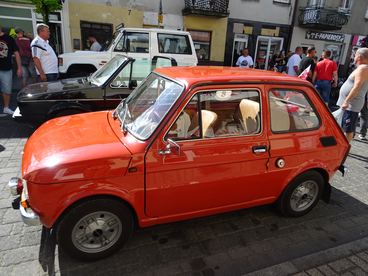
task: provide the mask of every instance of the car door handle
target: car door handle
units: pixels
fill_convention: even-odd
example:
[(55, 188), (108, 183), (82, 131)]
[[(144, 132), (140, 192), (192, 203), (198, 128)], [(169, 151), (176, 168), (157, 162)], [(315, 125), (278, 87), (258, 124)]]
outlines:
[(258, 146), (253, 146), (252, 149), (253, 153), (262, 153), (267, 152), (267, 146), (265, 145), (262, 145)]

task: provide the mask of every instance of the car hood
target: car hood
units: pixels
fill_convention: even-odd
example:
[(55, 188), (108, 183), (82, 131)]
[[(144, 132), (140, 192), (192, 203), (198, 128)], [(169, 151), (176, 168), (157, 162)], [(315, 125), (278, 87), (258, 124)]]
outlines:
[(61, 117), (48, 121), (35, 131), (26, 144), (24, 150), (22, 166), (22, 174), (23, 178), (34, 183), (47, 184), (83, 180), (87, 180), (108, 177), (122, 176), (126, 173), (132, 154), (121, 142), (111, 129), (107, 119), (108, 111), (104, 111)]
[(90, 88), (97, 87), (97, 86), (89, 82), (86, 77), (82, 78), (73, 78), (56, 81), (50, 82), (45, 82), (37, 83), (29, 85), (24, 88), (19, 92), (17, 97), (19, 101), (28, 101), (26, 100), (32, 101), (38, 99), (47, 99), (52, 94), (54, 99), (55, 94), (59, 93), (61, 98), (66, 99), (67, 97), (66, 93), (72, 91), (81, 90)]
[(101, 58), (106, 57), (106, 58), (111, 57), (111, 53), (106, 51), (102, 51), (98, 52), (94, 51), (74, 51), (76, 52), (66, 53), (62, 54), (57, 57), (62, 58), (79, 58), (76, 60), (80, 60), (80, 58), (87, 57), (95, 58), (97, 57)]

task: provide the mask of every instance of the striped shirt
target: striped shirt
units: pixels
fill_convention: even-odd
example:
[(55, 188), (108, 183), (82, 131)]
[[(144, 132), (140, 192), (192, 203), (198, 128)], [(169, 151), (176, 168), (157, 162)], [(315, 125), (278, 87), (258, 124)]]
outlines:
[[(48, 41), (43, 40), (41, 37), (37, 36), (33, 40), (31, 44), (32, 53), (32, 57), (36, 57), (40, 60), (42, 68), (45, 74), (51, 74), (58, 73), (58, 60), (56, 55), (54, 51), (50, 45)], [(38, 76), (39, 74), (37, 67), (36, 69)]]

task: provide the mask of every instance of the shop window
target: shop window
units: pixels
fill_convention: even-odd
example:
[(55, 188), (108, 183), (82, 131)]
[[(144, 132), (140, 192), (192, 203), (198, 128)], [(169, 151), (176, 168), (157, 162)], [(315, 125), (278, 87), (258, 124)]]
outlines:
[(311, 105), (304, 94), (299, 91), (284, 89), (274, 89), (269, 92), (270, 115), (272, 132), (276, 133), (293, 132), (315, 129), (319, 126), (320, 122), (315, 110)]
[(0, 15), (7, 16), (17, 17), (26, 18), (32, 19), (31, 9), (17, 8), (7, 7), (1, 6), (0, 11)]
[(210, 59), (211, 39), (211, 33), (210, 31), (206, 31), (188, 30), (190, 33), (192, 37), (197, 56), (198, 60), (208, 60)]
[(159, 50), (160, 53), (175, 54), (191, 54), (191, 47), (190, 45), (188, 36), (184, 35), (180, 35), (168, 34), (160, 33), (156, 36), (158, 36)]
[(113, 25), (111, 24), (106, 24), (94, 22), (80, 21), (81, 34), (82, 42), (82, 47), (85, 51), (85, 49), (89, 49), (88, 36), (91, 35), (95, 36), (97, 40), (101, 45), (103, 49), (107, 49), (107, 44), (112, 41), (113, 31)]

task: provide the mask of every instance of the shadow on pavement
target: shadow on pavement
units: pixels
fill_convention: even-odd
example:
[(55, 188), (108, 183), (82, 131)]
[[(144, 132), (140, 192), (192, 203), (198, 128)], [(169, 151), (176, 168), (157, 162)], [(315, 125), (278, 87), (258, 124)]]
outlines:
[(21, 138), (26, 138), (30, 136), (34, 131), (35, 127), (29, 124), (17, 122), (13, 120), (11, 116), (8, 116), (4, 117), (0, 117), (0, 139)]
[(368, 163), (368, 157), (356, 154), (351, 153), (350, 152), (348, 156), (350, 157), (358, 160), (361, 161)]
[(286, 218), (278, 216), (272, 206), (266, 206), (238, 211), (214, 216), (158, 226), (138, 230), (122, 250), (105, 259), (89, 263), (80, 262), (72, 259), (60, 250), (55, 254), (55, 240), (43, 232), (41, 243), (41, 249), (45, 249), (46, 254), (40, 251), (40, 261), (45, 270), (53, 273), (56, 255), (58, 259), (60, 275), (123, 275), (127, 274), (144, 275), (166, 275), (190, 273), (205, 275), (224, 274), (239, 275), (330, 248), (365, 237), (368, 233), (368, 206), (351, 196), (333, 187), (331, 203), (327, 204), (321, 201), (312, 212), (301, 218)]

